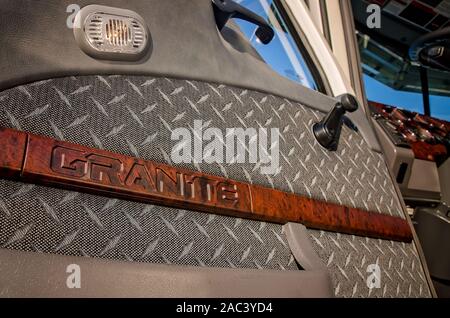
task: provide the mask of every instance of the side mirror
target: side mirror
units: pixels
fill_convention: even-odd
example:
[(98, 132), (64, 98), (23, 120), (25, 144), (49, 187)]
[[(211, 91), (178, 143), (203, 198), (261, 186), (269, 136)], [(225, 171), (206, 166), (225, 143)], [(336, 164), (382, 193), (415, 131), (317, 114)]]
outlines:
[(417, 39), (411, 46), (409, 50), (409, 55), (412, 61), (419, 62), (421, 65), (441, 70), (450, 71), (450, 26), (427, 34)]

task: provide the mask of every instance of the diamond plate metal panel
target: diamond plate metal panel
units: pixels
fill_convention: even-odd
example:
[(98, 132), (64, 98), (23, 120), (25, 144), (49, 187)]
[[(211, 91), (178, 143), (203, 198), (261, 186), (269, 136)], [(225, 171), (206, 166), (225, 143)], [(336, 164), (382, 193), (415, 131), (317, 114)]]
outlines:
[[(170, 139), (171, 132), (178, 127), (192, 127), (194, 120), (202, 119), (205, 127), (231, 128), (235, 127), (278, 128), (282, 134), (280, 138), (280, 169), (276, 175), (262, 175), (254, 164), (184, 164), (177, 166), (305, 195), (314, 198), (374, 211), (404, 217), (382, 156), (371, 151), (360, 135), (344, 126), (338, 151), (330, 152), (323, 150), (314, 139), (310, 126), (323, 115), (298, 103), (279, 97), (223, 85), (184, 80), (117, 75), (113, 76), (93, 76), (52, 79), (14, 88), (0, 93), (0, 125), (137, 157), (172, 164), (169, 154), (175, 142)], [(115, 258), (142, 261), (214, 266), (296, 269), (295, 263), (279, 225), (251, 221), (147, 205), (7, 181), (0, 181), (0, 243), (4, 247), (66, 254)], [(339, 296), (428, 296), (429, 292), (420, 263), (413, 245), (348, 236), (310, 230), (311, 236), (317, 251), (332, 273), (335, 284), (335, 293)], [(367, 277), (364, 266), (377, 261), (384, 272), (382, 290), (368, 289), (363, 278)]]

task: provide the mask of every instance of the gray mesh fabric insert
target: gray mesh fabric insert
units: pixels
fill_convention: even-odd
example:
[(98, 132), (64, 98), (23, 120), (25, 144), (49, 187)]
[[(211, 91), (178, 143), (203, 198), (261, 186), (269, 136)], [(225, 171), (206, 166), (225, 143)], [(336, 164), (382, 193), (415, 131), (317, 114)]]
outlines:
[[(230, 128), (234, 127), (277, 128), (283, 133), (280, 139), (280, 172), (275, 176), (262, 175), (253, 164), (183, 164), (185, 168), (288, 191), (319, 199), (403, 217), (401, 208), (381, 155), (372, 152), (358, 134), (344, 127), (338, 152), (326, 152), (315, 142), (310, 126), (321, 117), (320, 113), (283, 98), (227, 86), (175, 79), (125, 76), (87, 76), (52, 79), (15, 88), (0, 93), (0, 125), (137, 157), (172, 164), (169, 155), (175, 143), (170, 137), (172, 130), (178, 127), (192, 127), (195, 119), (202, 119), (205, 127)], [(154, 206), (2, 180), (0, 184), (0, 244), (8, 248), (141, 261), (212, 266), (296, 269), (296, 265), (290, 252), (280, 225)], [(340, 296), (427, 296), (429, 292), (420, 263), (413, 245), (310, 230), (311, 237), (319, 255), (328, 266), (335, 284), (335, 293)], [(366, 267), (372, 263), (378, 263), (382, 270), (382, 283), (380, 289), (368, 289), (366, 285)]]
[(56, 189), (10, 182), (2, 180), (0, 184), (2, 191), (1, 199), (9, 212), (0, 213), (0, 241), (3, 247), (81, 256), (91, 256), (134, 261), (202, 266), (289, 269), (297, 269), (296, 264), (289, 250), (280, 226), (261, 222), (251, 222), (238, 219), (149, 205)]

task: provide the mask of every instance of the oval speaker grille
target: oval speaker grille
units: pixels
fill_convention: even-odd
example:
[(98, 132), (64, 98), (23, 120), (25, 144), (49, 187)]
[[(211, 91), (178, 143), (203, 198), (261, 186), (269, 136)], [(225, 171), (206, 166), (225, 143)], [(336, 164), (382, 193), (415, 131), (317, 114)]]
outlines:
[(97, 46), (99, 46), (103, 44), (102, 26), (103, 20), (101, 16), (93, 16), (87, 25), (87, 29), (86, 32), (89, 39)]
[(134, 31), (133, 46), (137, 48), (141, 46), (145, 41), (145, 32), (143, 28), (139, 24), (137, 21), (133, 20), (132, 22), (132, 26)]
[[(98, 6), (88, 6), (81, 9), (77, 16), (82, 25), (81, 28), (74, 29), (75, 37), (79, 42), (83, 50), (90, 55), (97, 57), (113, 59), (134, 59), (140, 56), (148, 46), (149, 38), (148, 31), (142, 19), (136, 14), (128, 10), (122, 10), (125, 15), (120, 15), (121, 9)], [(135, 15), (130, 15), (131, 12)]]
[(132, 35), (131, 34), (131, 28), (123, 20), (115, 19), (110, 19), (106, 24), (106, 39), (108, 40), (110, 45), (120, 46), (124, 46), (128, 45), (131, 40)]

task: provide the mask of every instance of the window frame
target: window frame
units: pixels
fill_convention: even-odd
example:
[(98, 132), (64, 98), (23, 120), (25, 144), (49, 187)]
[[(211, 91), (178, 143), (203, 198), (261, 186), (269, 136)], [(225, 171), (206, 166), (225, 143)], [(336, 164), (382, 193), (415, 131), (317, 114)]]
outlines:
[(304, 60), (317, 86), (317, 91), (327, 95), (331, 95), (331, 87), (330, 87), (324, 72), (319, 62), (307, 40), (306, 37), (301, 30), (295, 28), (294, 24), (291, 19), (291, 18), (281, 0), (273, 0), (273, 4), (279, 12), (281, 18), (285, 23), (288, 31), (292, 37), (296, 46)]
[[(290, 16), (283, 0), (267, 0), (270, 6), (275, 8), (277, 16), (279, 16), (280, 22), (284, 24), (283, 29), (285, 29), (291, 39), (292, 49), (296, 51), (296, 54), (300, 55), (304, 63), (302, 63), (305, 69), (311, 76), (312, 81), (314, 82), (315, 88), (311, 88), (300, 83), (275, 70), (274, 71), (281, 76), (291, 80), (299, 85), (304, 86), (313, 91), (327, 95), (332, 97), (332, 90), (330, 85), (319, 61), (316, 57), (304, 34), (299, 28), (295, 29), (291, 14)], [(273, 69), (271, 63), (268, 61), (264, 60), (265, 63)], [(257, 48), (252, 43), (248, 43), (257, 51)], [(286, 53), (283, 47), (281, 47), (282, 52), (285, 56)], [(268, 20), (266, 13), (263, 18)], [(253, 0), (261, 5), (259, 0)], [(273, 45), (271, 42), (267, 46)], [(249, 40), (247, 36), (244, 37), (248, 40)], [(274, 10), (270, 10), (274, 13)]]

